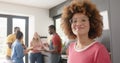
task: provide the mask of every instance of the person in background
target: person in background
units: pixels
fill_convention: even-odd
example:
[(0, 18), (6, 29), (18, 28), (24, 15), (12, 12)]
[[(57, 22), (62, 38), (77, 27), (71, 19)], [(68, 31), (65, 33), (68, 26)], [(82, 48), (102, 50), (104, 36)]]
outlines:
[(104, 45), (94, 39), (101, 36), (103, 28), (102, 15), (101, 17), (100, 13), (96, 7), (95, 3), (94, 5), (90, 0), (73, 0), (68, 6), (64, 7), (62, 15), (61, 26), (61, 27), (66, 35), (67, 35), (69, 39), (76, 39), (76, 41), (71, 43), (68, 48), (67, 51), (68, 57), (68, 61), (66, 62), (71, 63), (111, 63), (110, 56), (107, 50)]
[[(13, 34), (9, 34), (7, 38), (7, 45), (8, 45), (6, 53), (7, 62), (11, 63), (9, 62), (11, 62), (11, 47), (12, 43), (16, 40), (16, 35), (17, 31), (20, 31), (20, 28), (18, 27), (14, 27), (14, 33)], [(22, 41), (22, 45), (24, 46), (25, 49), (25, 46)]]
[(36, 33), (35, 31), (34, 36), (31, 42), (30, 43), (30, 48), (28, 49), (31, 49), (30, 56), (30, 63), (44, 63), (43, 55), (41, 53), (42, 49), (43, 51), (42, 41), (41, 41), (39, 36), (37, 32)]
[(51, 39), (50, 40), (49, 49), (46, 50), (46, 51), (51, 53), (50, 60), (51, 58), (51, 63), (59, 63), (60, 59), (61, 52), (62, 46), (61, 40), (60, 36), (56, 33), (56, 29), (54, 25), (50, 25), (49, 27), (49, 31), (48, 29), (50, 35), (52, 35)]
[(24, 55), (28, 53), (28, 50), (25, 50), (22, 44), (23, 34), (22, 32), (18, 31), (17, 30), (16, 39), (13, 43), (12, 46), (12, 54), (11, 55), (12, 63), (24, 63), (23, 59)]

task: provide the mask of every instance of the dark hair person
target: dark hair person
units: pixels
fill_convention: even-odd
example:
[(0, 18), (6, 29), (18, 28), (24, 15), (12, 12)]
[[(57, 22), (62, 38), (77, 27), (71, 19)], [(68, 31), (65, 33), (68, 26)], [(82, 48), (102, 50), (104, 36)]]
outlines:
[(73, 0), (70, 4), (63, 9), (62, 18), (61, 26), (64, 32), (68, 37), (70, 39), (76, 39), (76, 41), (70, 44), (68, 50), (67, 48), (68, 59), (68, 63), (111, 63), (109, 54), (106, 48), (99, 42), (95, 40), (95, 38), (100, 37), (102, 33), (103, 27), (102, 17), (99, 12), (95, 5), (91, 1), (87, 0)]
[[(14, 27), (14, 33), (9, 34), (6, 39), (7, 44), (6, 55), (6, 60), (7, 62), (11, 62), (11, 47), (13, 43), (16, 39), (17, 30), (18, 31), (20, 31), (20, 27)], [(22, 42), (22, 44), (23, 44), (23, 43)]]
[(12, 47), (12, 54), (11, 55), (12, 63), (24, 63), (23, 59), (24, 55), (28, 53), (28, 51), (26, 50), (24, 50), (24, 48), (22, 44), (23, 34), (21, 31), (17, 31), (16, 36), (16, 40), (13, 42)]
[(48, 31), (51, 36), (52, 34), (52, 37), (51, 37), (49, 46), (46, 46), (50, 48), (47, 50), (46, 48), (46, 51), (50, 53), (50, 58), (51, 62), (49, 63), (59, 63), (60, 59), (62, 46), (61, 39), (57, 32), (56, 33), (56, 29), (54, 25), (49, 25), (48, 27)]

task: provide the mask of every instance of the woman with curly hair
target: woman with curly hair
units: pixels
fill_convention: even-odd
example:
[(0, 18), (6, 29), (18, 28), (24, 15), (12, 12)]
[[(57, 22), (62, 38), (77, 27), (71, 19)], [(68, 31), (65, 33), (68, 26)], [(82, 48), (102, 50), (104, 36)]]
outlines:
[(82, 1), (77, 0), (73, 0), (70, 5), (66, 6), (63, 11), (62, 16), (61, 26), (64, 32), (68, 37), (70, 39), (76, 39), (76, 41), (70, 44), (68, 50), (67, 48), (68, 59), (68, 63), (111, 63), (109, 54), (106, 48), (99, 42), (95, 40), (95, 38), (100, 37), (102, 33), (103, 27), (102, 17), (99, 12), (95, 5), (91, 2), (87, 0), (80, 0)]

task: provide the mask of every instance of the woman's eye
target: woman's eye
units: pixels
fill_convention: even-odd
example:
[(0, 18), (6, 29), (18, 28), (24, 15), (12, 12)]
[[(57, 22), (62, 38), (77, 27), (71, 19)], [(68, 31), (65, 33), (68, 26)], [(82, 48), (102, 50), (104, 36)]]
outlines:
[(76, 23), (77, 21), (78, 20), (73, 20), (72, 23)]
[(82, 20), (84, 22), (87, 20)]

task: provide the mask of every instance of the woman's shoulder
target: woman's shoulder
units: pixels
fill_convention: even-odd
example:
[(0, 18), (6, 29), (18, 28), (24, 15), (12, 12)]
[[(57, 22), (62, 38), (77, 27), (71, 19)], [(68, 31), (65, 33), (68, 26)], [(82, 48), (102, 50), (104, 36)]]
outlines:
[(22, 44), (16, 39), (13, 43), (12, 45), (17, 46), (21, 46)]
[(96, 41), (93, 46), (95, 49), (102, 49), (107, 48), (101, 43), (102, 42)]

